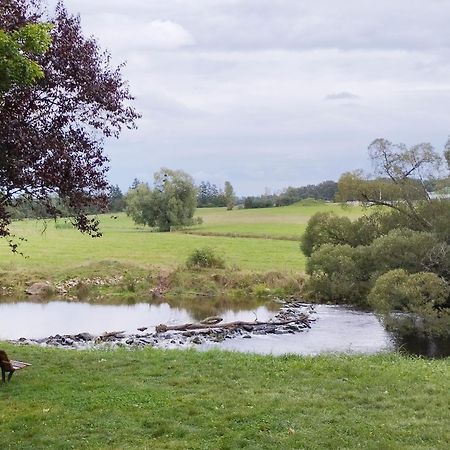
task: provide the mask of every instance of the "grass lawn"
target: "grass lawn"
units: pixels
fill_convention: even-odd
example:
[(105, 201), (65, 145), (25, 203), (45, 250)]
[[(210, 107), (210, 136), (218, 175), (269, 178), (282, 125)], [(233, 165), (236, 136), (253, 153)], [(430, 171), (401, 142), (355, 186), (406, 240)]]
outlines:
[(363, 211), (358, 207), (343, 208), (339, 205), (323, 203), (311, 206), (298, 204), (287, 207), (228, 211), (224, 208), (206, 208), (197, 210), (197, 215), (203, 217), (204, 223), (189, 230), (190, 234), (184, 232), (156, 233), (145, 227), (136, 226), (131, 219), (124, 214), (99, 216), (103, 237), (96, 239), (83, 235), (60, 220), (56, 223), (50, 220), (46, 225), (33, 219), (14, 222), (11, 227), (14, 234), (25, 237), (27, 241), (22, 243), (20, 249), (27, 257), (12, 254), (4, 241), (0, 239), (0, 287), (8, 287), (10, 294), (16, 296), (24, 290), (24, 285), (35, 281), (46, 280), (57, 282), (71, 278), (108, 277), (128, 272), (130, 276), (143, 277), (150, 272), (170, 272), (183, 267), (189, 254), (195, 249), (209, 246), (225, 260), (227, 275), (233, 278), (236, 271), (266, 273), (275, 271), (288, 278), (293, 274), (303, 273), (306, 260), (299, 247), (299, 240), (310, 216), (319, 211), (331, 211), (357, 218)]
[[(109, 215), (100, 216), (103, 238), (93, 239), (69, 228), (56, 228), (55, 223), (50, 221), (45, 229), (41, 222), (30, 220), (15, 222), (11, 229), (16, 235), (26, 237), (28, 241), (22, 244), (21, 249), (29, 258), (25, 259), (19, 255), (12, 255), (4, 242), (0, 241), (0, 270), (7, 271), (21, 270), (61, 274), (71, 268), (85, 264), (108, 260), (144, 266), (156, 265), (171, 268), (184, 263), (189, 253), (195, 248), (210, 246), (225, 258), (228, 266), (248, 270), (287, 270), (300, 271), (304, 269), (305, 259), (299, 249), (298, 241), (290, 241), (275, 239), (257, 239), (236, 237), (189, 235), (180, 232), (164, 233), (154, 233), (147, 228), (135, 226), (131, 219), (124, 214), (118, 214), (116, 219)], [(193, 232), (243, 234), (256, 237), (265, 236), (270, 238), (283, 237), (300, 237), (310, 216), (319, 211), (333, 211), (355, 217), (361, 214), (361, 208), (345, 208), (332, 204), (325, 204), (313, 206), (293, 206), (278, 208), (227, 211), (223, 208), (206, 208), (197, 210), (197, 215), (203, 217), (204, 224), (193, 228)]]
[(317, 212), (333, 212), (339, 215), (345, 215), (351, 218), (358, 218), (364, 210), (360, 207), (343, 207), (339, 204), (333, 204), (327, 203), (303, 206), (301, 202), (287, 207), (252, 209), (236, 209), (228, 212), (225, 208), (201, 208), (196, 210), (196, 216), (202, 217), (204, 224), (192, 228), (193, 232), (203, 233), (239, 235), (263, 237), (299, 239), (303, 232), (310, 217)]
[(3, 449), (16, 449), (255, 449), (448, 449), (450, 444), (450, 359), (430, 361), (391, 355), (366, 356), (276, 357), (214, 352), (140, 350), (136, 351), (74, 351), (15, 346), (0, 344), (12, 357), (30, 362), (34, 365), (15, 374), (10, 384), (0, 387), (0, 428)]

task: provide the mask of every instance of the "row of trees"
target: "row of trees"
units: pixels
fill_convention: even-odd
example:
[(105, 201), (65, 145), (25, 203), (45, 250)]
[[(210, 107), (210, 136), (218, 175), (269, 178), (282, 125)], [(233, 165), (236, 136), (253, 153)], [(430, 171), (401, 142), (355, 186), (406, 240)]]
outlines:
[(450, 168), (450, 144), (446, 146), (443, 157), (428, 144), (421, 144), (408, 148), (403, 145), (395, 145), (385, 139), (376, 139), (368, 149), (374, 168), (373, 175), (365, 175), (360, 171), (344, 174), (338, 182), (338, 195), (341, 201), (356, 200), (368, 207), (366, 214), (354, 221), (331, 213), (320, 213), (313, 216), (309, 222), (301, 243), (302, 250), (308, 256), (307, 271), (310, 276), (306, 286), (309, 296), (317, 300), (370, 306), (380, 313), (389, 326), (404, 327), (415, 332), (419, 329), (425, 333), (450, 335), (450, 200), (429, 197), (426, 180), (439, 179), (441, 184), (450, 184), (448, 176)]
[(225, 207), (229, 210), (233, 209), (236, 201), (236, 198), (233, 187), (229, 181), (225, 181), (224, 188), (223, 190), (217, 187), (217, 185), (213, 184), (208, 181), (202, 181), (198, 188), (197, 201), (197, 205), (199, 208), (206, 207)]
[[(38, 219), (49, 219), (54, 217), (53, 213), (44, 205), (40, 202), (27, 196), (20, 195), (15, 197), (12, 203), (7, 209), (8, 214), (11, 220), (19, 220), (27, 218)], [(106, 204), (101, 206), (94, 203), (84, 208), (85, 214), (97, 214), (106, 212), (115, 213), (124, 211), (126, 205), (125, 201), (126, 197), (122, 192), (118, 185), (110, 185), (105, 193), (106, 199)], [(63, 199), (55, 195), (48, 200), (52, 205), (52, 210), (57, 210), (59, 216), (69, 218), (71, 215), (71, 210), (65, 203)]]
[(284, 206), (290, 205), (303, 200), (310, 199), (326, 201), (334, 201), (337, 193), (338, 185), (335, 181), (328, 180), (315, 185), (311, 184), (306, 186), (298, 187), (288, 187), (278, 194), (266, 194), (258, 196), (248, 196), (243, 199), (243, 204), (245, 209), (254, 208), (262, 208)]

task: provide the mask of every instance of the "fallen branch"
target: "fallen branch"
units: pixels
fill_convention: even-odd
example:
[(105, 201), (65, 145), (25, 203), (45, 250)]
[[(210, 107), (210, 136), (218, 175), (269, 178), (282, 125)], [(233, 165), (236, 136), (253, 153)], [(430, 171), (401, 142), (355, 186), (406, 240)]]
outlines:
[(107, 340), (111, 338), (115, 338), (122, 337), (125, 332), (126, 331), (114, 331), (112, 332), (106, 332), (96, 338), (96, 341), (100, 341)]
[(221, 324), (212, 324), (190, 323), (172, 326), (163, 324), (156, 326), (156, 332), (160, 333), (168, 331), (183, 331), (207, 329), (225, 329), (232, 330), (245, 327), (270, 326), (279, 326), (291, 324), (302, 325), (310, 329), (310, 320), (307, 316), (302, 314), (298, 317), (281, 321), (270, 321), (266, 322), (254, 321), (252, 322), (238, 321)]

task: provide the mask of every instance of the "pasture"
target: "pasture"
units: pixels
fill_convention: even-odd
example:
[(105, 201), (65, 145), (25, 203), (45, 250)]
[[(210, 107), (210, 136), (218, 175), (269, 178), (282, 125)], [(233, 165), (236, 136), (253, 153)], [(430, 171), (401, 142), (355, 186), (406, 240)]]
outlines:
[(208, 245), (224, 256), (229, 266), (250, 270), (303, 270), (305, 261), (299, 250), (298, 242), (309, 218), (317, 211), (333, 211), (339, 214), (355, 217), (361, 214), (361, 208), (344, 208), (336, 204), (321, 204), (312, 206), (291, 205), (287, 207), (228, 211), (224, 208), (209, 208), (197, 209), (196, 216), (203, 218), (203, 224), (184, 230), (167, 233), (157, 233), (148, 228), (135, 225), (132, 220), (123, 213), (114, 216), (108, 214), (99, 216), (103, 234), (102, 238), (94, 239), (81, 234), (64, 223), (63, 219), (44, 223), (40, 221), (26, 220), (14, 222), (12, 226), (13, 233), (28, 239), (19, 247), (26, 257), (11, 254), (5, 242), (0, 241), (1, 270), (38, 269), (59, 272), (78, 265), (106, 260), (120, 261), (126, 264), (153, 265), (170, 268), (183, 263), (191, 250)]
[(336, 204), (296, 205), (285, 207), (247, 210), (239, 209), (228, 211), (224, 208), (199, 208), (195, 214), (203, 218), (203, 224), (184, 230), (162, 233), (154, 232), (149, 228), (135, 225), (133, 221), (123, 213), (116, 215), (99, 215), (103, 237), (94, 239), (78, 232), (63, 220), (45, 222), (33, 220), (15, 221), (12, 226), (13, 234), (27, 238), (19, 247), (25, 256), (11, 253), (5, 242), (0, 240), (0, 284), (4, 286), (19, 286), (42, 279), (58, 282), (73, 277), (111, 276), (124, 271), (141, 275), (149, 271), (171, 272), (184, 267), (187, 257), (195, 248), (210, 247), (226, 261), (226, 272), (261, 272), (302, 273), (305, 268), (305, 258), (299, 247), (299, 239), (311, 215), (319, 211), (330, 211), (355, 217), (363, 213), (359, 207), (344, 208)]

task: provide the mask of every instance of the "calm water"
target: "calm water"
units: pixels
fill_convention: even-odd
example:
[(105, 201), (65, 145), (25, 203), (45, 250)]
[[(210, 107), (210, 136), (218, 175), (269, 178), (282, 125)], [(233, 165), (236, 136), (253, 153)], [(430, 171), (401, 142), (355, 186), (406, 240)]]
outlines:
[[(45, 303), (20, 302), (16, 303), (0, 303), (0, 339), (40, 338), (56, 334), (75, 334), (81, 332), (99, 334), (108, 331), (119, 331), (136, 332), (138, 327), (147, 326), (150, 332), (158, 324), (178, 324), (197, 321), (212, 315), (220, 315), (225, 322), (240, 320), (252, 321), (256, 319), (263, 321), (270, 319), (276, 313), (278, 305), (253, 303), (250, 308), (223, 302), (211, 302), (206, 299), (198, 299), (193, 302), (183, 302), (184, 307), (163, 303), (157, 304), (139, 303), (131, 305), (104, 305), (56, 301)], [(216, 347), (231, 350), (269, 354), (295, 353), (305, 355), (313, 355), (326, 352), (373, 353), (395, 349), (395, 344), (391, 337), (384, 329), (373, 314), (339, 306), (316, 305), (313, 317), (317, 319), (310, 330), (301, 333), (289, 335), (252, 335), (251, 339), (238, 338), (219, 343), (201, 345), (201, 349)]]

